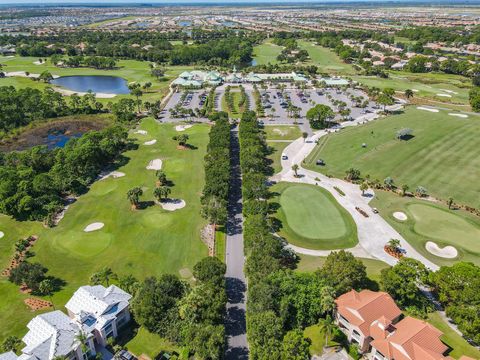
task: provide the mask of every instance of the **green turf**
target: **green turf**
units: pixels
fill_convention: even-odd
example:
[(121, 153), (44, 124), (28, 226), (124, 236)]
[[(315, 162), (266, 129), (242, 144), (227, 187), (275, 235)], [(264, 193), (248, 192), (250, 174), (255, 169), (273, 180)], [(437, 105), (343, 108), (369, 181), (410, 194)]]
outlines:
[(299, 40), (298, 43), (300, 48), (306, 50), (309, 54), (310, 58), (310, 62), (318, 66), (320, 73), (325, 73), (339, 75), (349, 75), (356, 74), (352, 66), (352, 65), (344, 63), (333, 51), (327, 48), (316, 45), (313, 42), (305, 40)]
[(215, 236), (215, 256), (223, 262), (225, 262), (226, 246), (226, 235), (225, 228), (224, 226), (220, 226), (216, 231)]
[(296, 140), (302, 136), (302, 132), (298, 126), (284, 125), (272, 126), (274, 125), (268, 125), (263, 128), (266, 134), (267, 140)]
[(271, 148), (271, 152), (268, 156), (268, 158), (271, 162), (271, 166), (274, 174), (278, 173), (282, 170), (281, 161), (281, 156), (283, 152), (283, 150), (291, 143), (289, 142), (277, 142), (267, 141), (267, 145)]
[(170, 352), (178, 352), (179, 348), (174, 345), (168, 341), (159, 336), (160, 335), (150, 333), (146, 328), (140, 327), (136, 336), (132, 340), (125, 344), (126, 348), (131, 352), (138, 357), (143, 354), (147, 355), (150, 359), (156, 359), (159, 354), (163, 351)]
[[(172, 136), (177, 133), (171, 124), (160, 125), (150, 117), (142, 121), (141, 128), (148, 131), (148, 135), (131, 135), (138, 139), (139, 147), (124, 154), (128, 162), (117, 170), (126, 173), (125, 177), (94, 182), (89, 191), (70, 207), (59, 225), (52, 229), (46, 229), (39, 223), (16, 222), (4, 216), (0, 216), (0, 228), (6, 235), (0, 242), (1, 249), (0, 258), (4, 265), (13, 253), (13, 243), (17, 238), (35, 234), (41, 236), (33, 249), (35, 255), (31, 261), (38, 261), (49, 269), (49, 274), (67, 281), (65, 287), (53, 297), (54, 302), (60, 309), (79, 286), (87, 284), (91, 274), (105, 266), (111, 267), (113, 271), (121, 275), (131, 274), (140, 279), (165, 273), (190, 273), (194, 264), (208, 253), (200, 238), (200, 231), (206, 222), (200, 217), (200, 196), (204, 183), (203, 158), (205, 154), (209, 129), (208, 125), (197, 125), (185, 131), (190, 137), (189, 143), (198, 148), (194, 150), (178, 150)], [(162, 158), (167, 176), (174, 184), (171, 197), (184, 199), (187, 204), (185, 208), (172, 212), (165, 211), (157, 205), (152, 205), (142, 210), (131, 211), (126, 195), (127, 190), (137, 185), (145, 189), (141, 201), (152, 201), (155, 182), (154, 171), (145, 169), (149, 161), (157, 158)], [(24, 296), (3, 277), (0, 281), (0, 304), (0, 341), (11, 333), (21, 337), (26, 331), (26, 322), (37, 314), (27, 310), (22, 302)], [(83, 232), (84, 227), (93, 222), (104, 222), (105, 228), (91, 233)], [(143, 142), (157, 138), (157, 144), (146, 147)]]
[[(304, 331), (304, 336), (311, 340), (310, 351), (310, 355), (320, 355), (323, 353), (323, 349), (325, 345), (325, 339), (326, 341), (325, 333), (320, 325), (316, 324), (305, 328)], [(328, 346), (335, 346), (339, 344), (334, 341), (330, 337), (328, 340)]]
[(267, 40), (261, 44), (254, 47), (253, 50), (253, 58), (257, 65), (278, 64), (277, 57), (282, 51), (283, 47), (274, 44), (269, 40)]
[(224, 97), (223, 95), (221, 102), (222, 110), (228, 112), (230, 118), (240, 118), (243, 112), (247, 109), (248, 109), (247, 104), (246, 104), (241, 107), (239, 106), (239, 102), (241, 98), (241, 94), (239, 90), (234, 88), (233, 87), (230, 93), (233, 98), (233, 102), (234, 106), (233, 111), (229, 111), (228, 108), (225, 95)]
[(480, 351), (472, 346), (447, 325), (437, 312), (429, 314), (428, 321), (429, 322), (438, 329), (444, 333), (441, 339), (444, 343), (453, 349), (449, 355), (456, 359), (458, 359), (463, 355), (471, 357), (475, 359), (480, 359)]
[(276, 215), (283, 225), (279, 233), (287, 239), (292, 244), (311, 249), (336, 249), (353, 247), (358, 242), (355, 223), (347, 211), (338, 204), (332, 195), (322, 188), (312, 185), (289, 183), (279, 183), (273, 187), (272, 191), (280, 193), (276, 200), (281, 205)]
[[(434, 113), (408, 108), (404, 114), (392, 116), (371, 122), (365, 125), (348, 128), (322, 138), (319, 144), (307, 158), (305, 167), (338, 177), (343, 178), (347, 169), (353, 167), (359, 169), (363, 176), (370, 175), (370, 179), (377, 179), (381, 181), (388, 176), (392, 177), (398, 186), (408, 184), (412, 192), (418, 186), (426, 187), (431, 195), (443, 199), (453, 197), (455, 201), (475, 207), (480, 207), (480, 183), (479, 179), (480, 159), (480, 147), (477, 142), (480, 137), (480, 117), (471, 114), (467, 120), (449, 116), (447, 110)], [(403, 128), (412, 128), (414, 137), (408, 141), (396, 140), (396, 131)], [(319, 158), (325, 159), (326, 165), (321, 168), (315, 165), (315, 160)], [(364, 149), (362, 143), (367, 145)]]
[[(438, 265), (451, 265), (458, 261), (470, 261), (480, 266), (480, 219), (469, 213), (459, 210), (448, 210), (446, 205), (405, 197), (401, 197), (390, 192), (377, 191), (375, 196), (370, 205), (376, 207), (384, 219), (388, 222), (421, 254)], [(426, 241), (434, 241), (440, 246), (452, 245), (457, 249), (459, 254), (456, 259), (447, 259), (435, 256), (425, 249)], [(409, 218), (405, 221), (398, 221), (392, 216), (395, 211), (404, 212)]]

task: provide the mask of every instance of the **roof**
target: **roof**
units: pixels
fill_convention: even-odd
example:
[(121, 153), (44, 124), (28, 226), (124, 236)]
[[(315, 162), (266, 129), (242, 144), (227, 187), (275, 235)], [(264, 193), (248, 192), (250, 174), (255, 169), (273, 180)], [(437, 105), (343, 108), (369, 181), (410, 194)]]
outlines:
[(324, 82), (329, 86), (344, 86), (349, 84), (349, 81), (345, 79), (341, 78), (322, 78), (319, 80)]
[(39, 359), (43, 360), (66, 355), (76, 346), (77, 342), (75, 339), (76, 335), (80, 332), (80, 328), (66, 315), (62, 312), (58, 310), (42, 314), (37, 316), (30, 321), (27, 326), (29, 330), (22, 340), (26, 345), (22, 350), (22, 354), (19, 359)]
[(392, 332), (384, 338), (376, 338), (372, 341), (371, 345), (389, 359), (402, 360), (437, 360), (452, 359), (449, 357), (443, 355), (449, 348), (439, 338), (444, 334), (432, 325), (424, 321), (410, 317), (407, 317), (402, 320), (393, 326)]
[(18, 356), (12, 351), (7, 352), (2, 354), (0, 354), (0, 360), (17, 360), (18, 358)]
[(86, 331), (90, 331), (94, 328), (101, 329), (111, 320), (115, 318), (123, 309), (127, 307), (132, 296), (114, 285), (112, 285), (107, 288), (101, 285), (90, 286), (86, 285), (79, 288), (65, 306), (69, 311), (75, 315), (75, 319), (82, 327)]
[(348, 320), (352, 324), (358, 327), (365, 337), (370, 335), (370, 327), (376, 320), (378, 324), (383, 324), (384, 327), (392, 323), (394, 319), (398, 318), (402, 313), (391, 297), (386, 292), (376, 292), (368, 290), (363, 290), (359, 292), (353, 290), (338, 297), (335, 301), (337, 305), (337, 309), (338, 313)]

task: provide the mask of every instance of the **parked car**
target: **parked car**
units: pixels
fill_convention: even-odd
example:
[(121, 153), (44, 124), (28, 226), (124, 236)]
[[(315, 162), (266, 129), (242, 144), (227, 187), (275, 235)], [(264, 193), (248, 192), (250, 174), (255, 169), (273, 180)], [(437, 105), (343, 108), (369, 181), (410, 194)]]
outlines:
[(316, 161), (316, 165), (321, 166), (325, 166), (325, 163), (323, 159), (319, 159), (317, 160)]
[(121, 350), (115, 355), (115, 359), (122, 360), (135, 360), (137, 359), (134, 355), (129, 352), (125, 350)]
[(288, 156), (286, 154), (282, 154), (281, 159), (284, 160), (288, 160)]

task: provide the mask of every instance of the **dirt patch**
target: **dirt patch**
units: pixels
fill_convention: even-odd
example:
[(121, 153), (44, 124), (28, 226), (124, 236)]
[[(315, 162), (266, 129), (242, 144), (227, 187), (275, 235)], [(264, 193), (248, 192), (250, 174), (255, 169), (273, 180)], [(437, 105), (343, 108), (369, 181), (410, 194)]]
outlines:
[(53, 306), (51, 302), (42, 299), (32, 298), (28, 298), (24, 300), (24, 303), (33, 311), (45, 309), (49, 308)]
[(207, 224), (201, 231), (201, 240), (207, 245), (208, 249), (209, 256), (214, 256), (215, 254), (215, 229), (213, 225), (209, 224)]

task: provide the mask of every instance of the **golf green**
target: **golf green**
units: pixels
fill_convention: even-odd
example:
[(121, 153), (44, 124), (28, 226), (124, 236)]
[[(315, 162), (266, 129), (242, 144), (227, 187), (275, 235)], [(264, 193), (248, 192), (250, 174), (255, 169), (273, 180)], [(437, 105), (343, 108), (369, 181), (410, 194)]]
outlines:
[(279, 234), (286, 238), (292, 244), (303, 247), (313, 249), (333, 249), (348, 248), (353, 246), (357, 243), (356, 228), (354, 221), (345, 209), (340, 206), (329, 192), (319, 187), (303, 184), (280, 183), (273, 189), (280, 192), (279, 201), (280, 208), (277, 214), (279, 219), (282, 223), (282, 228)]
[(439, 208), (428, 205), (414, 203), (406, 206), (415, 221), (414, 229), (417, 233), (430, 239), (436, 240), (443, 245), (451, 245), (457, 247), (459, 246), (470, 252), (480, 252), (480, 228), (472, 223), (463, 218), (452, 213)]

